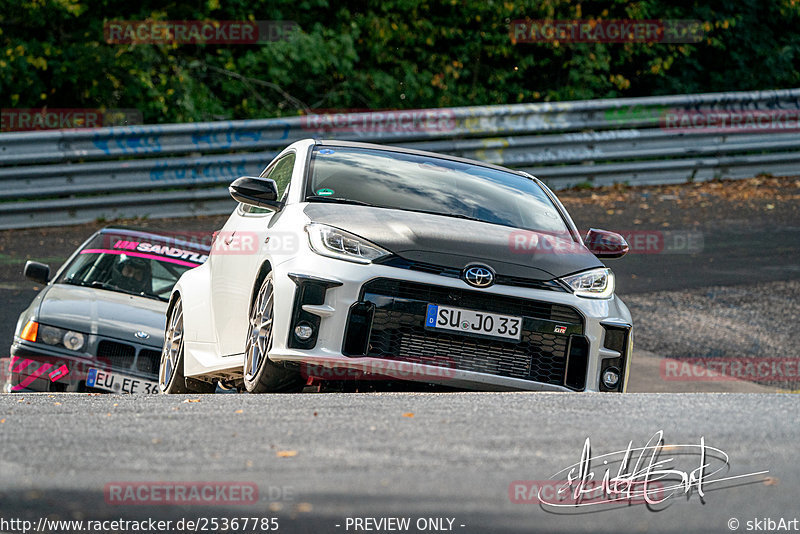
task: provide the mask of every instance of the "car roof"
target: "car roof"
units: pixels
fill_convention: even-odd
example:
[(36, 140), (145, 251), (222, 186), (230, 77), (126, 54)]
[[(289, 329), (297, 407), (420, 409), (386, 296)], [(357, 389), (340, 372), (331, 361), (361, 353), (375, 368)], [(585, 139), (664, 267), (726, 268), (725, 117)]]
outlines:
[(360, 148), (381, 150), (411, 154), (442, 159), (463, 163), (494, 169), (519, 175), (529, 179), (534, 179), (531, 175), (523, 171), (520, 171), (481, 161), (433, 152), (395, 146), (353, 141), (335, 140), (319, 140), (315, 139), (315, 144), (325, 146), (336, 146)]

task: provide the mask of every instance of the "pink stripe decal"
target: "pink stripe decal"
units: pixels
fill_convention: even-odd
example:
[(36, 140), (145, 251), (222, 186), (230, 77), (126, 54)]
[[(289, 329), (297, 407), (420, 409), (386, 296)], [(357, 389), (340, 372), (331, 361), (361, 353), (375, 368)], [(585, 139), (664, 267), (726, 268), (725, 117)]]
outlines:
[(85, 249), (79, 252), (82, 254), (96, 253), (105, 254), (126, 255), (167, 262), (190, 267), (198, 267), (200, 264), (185, 261), (167, 257), (123, 250), (95, 249)]

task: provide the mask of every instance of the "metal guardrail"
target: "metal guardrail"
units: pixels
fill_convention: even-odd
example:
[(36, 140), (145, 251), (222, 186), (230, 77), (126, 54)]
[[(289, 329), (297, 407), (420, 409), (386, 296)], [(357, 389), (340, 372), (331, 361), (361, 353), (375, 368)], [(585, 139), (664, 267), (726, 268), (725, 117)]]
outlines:
[[(598, 186), (622, 182), (630, 184), (662, 184), (725, 178), (742, 178), (761, 174), (800, 175), (800, 89), (723, 93), (494, 106), (345, 113), (269, 119), (0, 134), (0, 229), (84, 223), (97, 219), (174, 217), (231, 212), (234, 203), (227, 194), (227, 185), (238, 176), (259, 173), (281, 148), (298, 139), (316, 137), (387, 143), (462, 156), (526, 170), (558, 189), (583, 184)], [(771, 115), (787, 112), (794, 116), (794, 125), (751, 129), (675, 128), (668, 118), (670, 113), (686, 117), (710, 112)]]

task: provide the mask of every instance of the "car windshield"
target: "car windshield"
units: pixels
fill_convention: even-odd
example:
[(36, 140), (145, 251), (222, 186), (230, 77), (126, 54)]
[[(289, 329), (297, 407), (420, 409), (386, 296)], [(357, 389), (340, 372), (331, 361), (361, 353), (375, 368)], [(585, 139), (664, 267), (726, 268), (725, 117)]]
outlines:
[(376, 149), (330, 146), (316, 146), (312, 153), (307, 201), (345, 202), (473, 219), (485, 222), (513, 227), (568, 235), (566, 224), (556, 207), (541, 187), (533, 180), (517, 174), (488, 167), (428, 156)]
[(93, 239), (81, 250), (56, 281), (58, 283), (85, 286), (166, 301), (175, 283), (184, 272), (201, 264), (207, 257), (204, 253), (127, 235), (122, 238), (108, 234), (100, 234)]

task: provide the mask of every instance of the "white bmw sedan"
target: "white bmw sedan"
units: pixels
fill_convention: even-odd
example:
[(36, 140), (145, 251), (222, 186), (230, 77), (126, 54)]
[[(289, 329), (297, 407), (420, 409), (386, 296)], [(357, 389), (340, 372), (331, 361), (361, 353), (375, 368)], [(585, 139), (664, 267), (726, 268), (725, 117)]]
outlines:
[(291, 392), (321, 382), (384, 380), (396, 383), (415, 382), (462, 389), (625, 392), (632, 351), (632, 319), (626, 306), (614, 293), (614, 274), (598, 259), (621, 257), (629, 249), (623, 237), (611, 232), (591, 229), (583, 238), (559, 200), (541, 181), (526, 173), (471, 160), (401, 148), (341, 141), (301, 140), (285, 148), (258, 177), (241, 177), (231, 184), (230, 193), (240, 203), (214, 241), (208, 261), (182, 275), (170, 296), (159, 376), (161, 392), (213, 392), (216, 385), (254, 392)]

